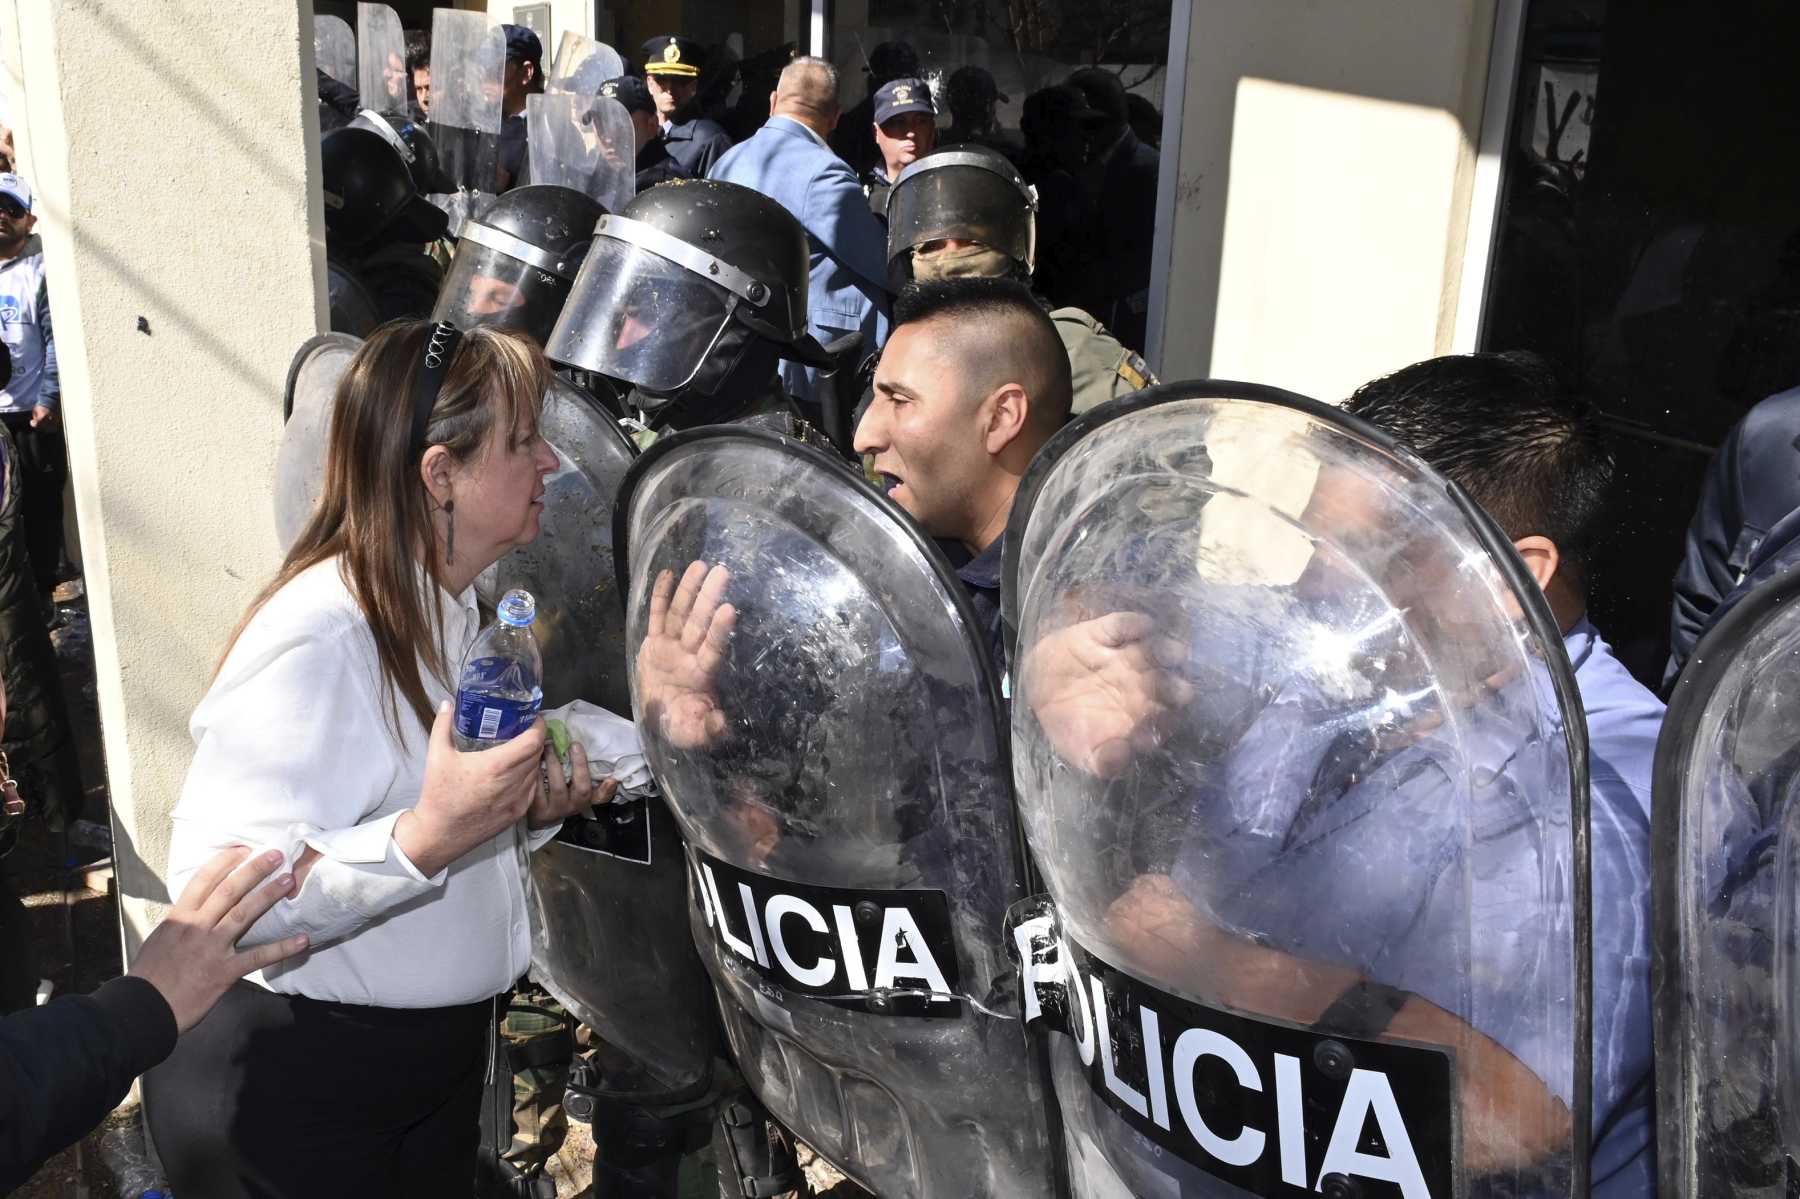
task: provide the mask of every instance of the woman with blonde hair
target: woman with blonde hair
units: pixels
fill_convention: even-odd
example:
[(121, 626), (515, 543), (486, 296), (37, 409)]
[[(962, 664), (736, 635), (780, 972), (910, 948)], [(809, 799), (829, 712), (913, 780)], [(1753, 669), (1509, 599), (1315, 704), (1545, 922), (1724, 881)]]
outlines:
[(377, 331), (352, 360), (336, 397), (321, 500), (275, 578), (248, 608), (190, 725), (197, 749), (175, 811), (170, 891), (220, 847), (237, 844), (279, 848), (288, 857), (297, 887), (246, 934), (245, 945), (306, 933), (311, 952), (248, 977), (146, 1081), (149, 1126), (171, 1184), (186, 1199), (244, 1195), (470, 1195), (495, 1002), (530, 963), (525, 855), (551, 839), (563, 817), (611, 798), (616, 782), (596, 784), (577, 745), (566, 773), (546, 746), (543, 720), (509, 742), (480, 752), (458, 753), (450, 739), (453, 675), (483, 622), (473, 585), (481, 571), (536, 535), (553, 454), (537, 428), (551, 369), (533, 341), (499, 330), (399, 321)]

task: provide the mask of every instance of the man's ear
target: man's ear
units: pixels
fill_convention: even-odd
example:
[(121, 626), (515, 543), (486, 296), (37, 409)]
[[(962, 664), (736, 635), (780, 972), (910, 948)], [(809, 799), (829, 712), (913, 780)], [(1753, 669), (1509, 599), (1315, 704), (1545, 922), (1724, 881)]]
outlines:
[(1030, 400), (1024, 388), (1018, 383), (1005, 383), (989, 394), (982, 406), (987, 415), (983, 446), (990, 456), (998, 456), (1021, 435), (1030, 419)]
[(1541, 591), (1547, 592), (1561, 565), (1560, 551), (1553, 541), (1541, 535), (1532, 535), (1515, 540), (1513, 544)]
[(771, 113), (775, 110), (778, 98), (780, 93), (778, 88), (770, 92), (769, 99), (769, 106)]

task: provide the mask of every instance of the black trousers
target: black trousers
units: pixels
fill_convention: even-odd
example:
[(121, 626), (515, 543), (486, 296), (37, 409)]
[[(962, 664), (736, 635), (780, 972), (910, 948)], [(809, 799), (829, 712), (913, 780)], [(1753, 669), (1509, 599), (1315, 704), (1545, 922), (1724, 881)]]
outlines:
[(26, 546), (39, 587), (47, 593), (56, 585), (64, 560), (64, 499), (68, 476), (66, 441), (59, 423), (33, 430), (30, 426), (30, 412), (0, 414), (0, 419), (11, 433), (20, 451), (21, 495)]
[(179, 1043), (174, 1055), (144, 1078), (146, 1122), (172, 1191), (183, 1199), (349, 1195), (411, 1196), (466, 1199), (473, 1191), (481, 1095), (489, 1058), (493, 1001), (442, 1009), (398, 1010), (330, 1003), (276, 994), (241, 982)]

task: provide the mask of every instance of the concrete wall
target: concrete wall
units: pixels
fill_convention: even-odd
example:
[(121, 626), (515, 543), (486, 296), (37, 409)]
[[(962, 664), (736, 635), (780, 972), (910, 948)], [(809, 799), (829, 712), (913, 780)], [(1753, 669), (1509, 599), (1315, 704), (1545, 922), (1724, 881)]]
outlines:
[(1209, 374), (1276, 384), (1335, 401), (1375, 374), (1448, 350), (1454, 329), (1471, 186), (1493, 25), (1493, 0), (1209, 0), (1191, 5), (1179, 143), (1165, 144), (1164, 169), (1173, 218), (1163, 323), (1153, 335), (1165, 379)]
[(279, 559), (269, 499), (286, 367), (295, 348), (323, 325), (323, 231), (317, 157), (310, 8), (293, 0), (239, 0), (223, 9), (207, 0), (0, 0), (0, 36), (22, 167), (34, 186), (49, 275), (75, 493), (86, 568), (128, 947), (134, 947), (163, 890), (170, 812), (192, 755), (185, 725), (232, 627)]

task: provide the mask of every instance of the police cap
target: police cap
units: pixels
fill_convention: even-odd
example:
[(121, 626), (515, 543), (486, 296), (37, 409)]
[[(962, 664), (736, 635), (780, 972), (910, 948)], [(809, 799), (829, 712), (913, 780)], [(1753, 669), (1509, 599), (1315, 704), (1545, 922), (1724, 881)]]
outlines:
[(645, 42), (642, 50), (646, 74), (694, 78), (698, 76), (703, 53), (702, 47), (691, 39), (673, 35), (667, 35), (653, 38)]

